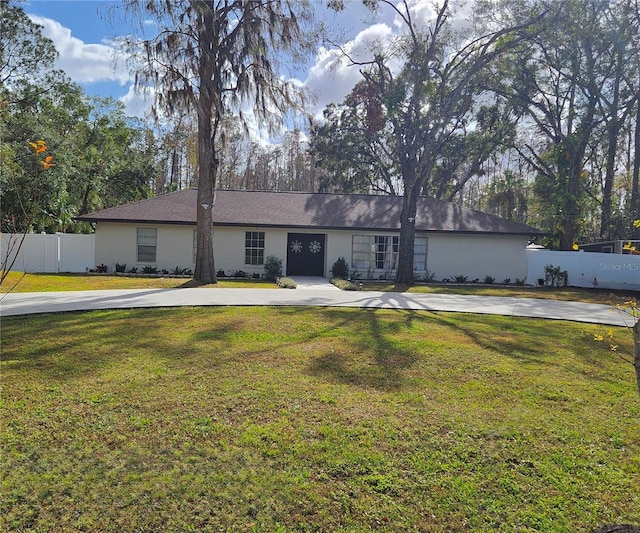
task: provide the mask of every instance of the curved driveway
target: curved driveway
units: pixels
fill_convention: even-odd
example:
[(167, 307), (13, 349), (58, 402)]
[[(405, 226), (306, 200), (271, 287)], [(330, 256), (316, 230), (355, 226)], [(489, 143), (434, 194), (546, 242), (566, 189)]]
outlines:
[(520, 298), (362, 291), (358, 292), (341, 291), (332, 286), (325, 288), (302, 288), (296, 290), (276, 289), (186, 288), (164, 289), (105, 290), (35, 293), (11, 293), (2, 296), (0, 302), (0, 317), (41, 313), (54, 313), (72, 311), (190, 306), (304, 306), (374, 308), (464, 312), (553, 319), (621, 326), (633, 326), (634, 320), (630, 315), (613, 310), (606, 305), (528, 298)]

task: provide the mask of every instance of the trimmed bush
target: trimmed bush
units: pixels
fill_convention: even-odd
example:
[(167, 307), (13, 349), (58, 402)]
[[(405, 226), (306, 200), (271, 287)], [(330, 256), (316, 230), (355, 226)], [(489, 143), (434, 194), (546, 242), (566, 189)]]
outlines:
[(349, 277), (349, 268), (347, 263), (344, 257), (339, 257), (333, 265), (331, 270), (333, 278), (337, 278), (345, 280)]
[(265, 278), (270, 281), (274, 281), (282, 275), (282, 260), (272, 255), (271, 255), (266, 258), (264, 265)]
[(342, 290), (349, 291), (355, 291), (359, 290), (359, 286), (350, 281), (344, 279), (338, 278), (332, 278), (331, 283), (337, 287)]
[(286, 277), (282, 277), (277, 280), (277, 285), (281, 288), (296, 289), (297, 287), (297, 283), (292, 278)]

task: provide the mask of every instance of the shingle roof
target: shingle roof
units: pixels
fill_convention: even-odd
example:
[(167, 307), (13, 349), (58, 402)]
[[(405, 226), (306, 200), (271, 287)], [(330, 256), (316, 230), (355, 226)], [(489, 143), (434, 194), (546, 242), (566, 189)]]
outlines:
[[(348, 229), (390, 231), (399, 231), (402, 197), (395, 196), (305, 193), (289, 192), (217, 191), (213, 213), (214, 226), (248, 226), (329, 229)], [(418, 201), (416, 221), (416, 230), (420, 232), (449, 232), (536, 235), (544, 234), (540, 230), (471, 209), (431, 198), (421, 197)], [(101, 221), (175, 224), (196, 224), (197, 189), (190, 189), (95, 212), (77, 218), (84, 221), (97, 222)]]

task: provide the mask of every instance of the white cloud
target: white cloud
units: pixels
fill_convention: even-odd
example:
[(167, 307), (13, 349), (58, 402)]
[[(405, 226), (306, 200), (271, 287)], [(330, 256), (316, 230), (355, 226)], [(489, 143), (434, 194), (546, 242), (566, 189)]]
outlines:
[(343, 51), (356, 63), (363, 63), (372, 59), (374, 51), (386, 46), (393, 35), (392, 29), (388, 25), (380, 23), (371, 26), (358, 33), (354, 39), (344, 44), (341, 51), (338, 47), (330, 49), (322, 47), (317, 51), (315, 64), (311, 68), (308, 76), (304, 83), (309, 90), (317, 96), (317, 108), (320, 112), (329, 102), (341, 102), (361, 78), (360, 70), (364, 65), (355, 65), (345, 57)]
[[(363, 29), (351, 39), (338, 46), (319, 48), (312, 66), (304, 83), (307, 88), (317, 96), (316, 116), (320, 116), (327, 103), (341, 103), (357, 82), (363, 79), (359, 71), (366, 66), (353, 64), (366, 62), (372, 58), (374, 51), (385, 51), (387, 47), (391, 46), (395, 38), (407, 32), (406, 24), (397, 12), (387, 6), (381, 5), (374, 15), (369, 12), (368, 20), (362, 20)], [(413, 23), (417, 28), (427, 29), (434, 21), (436, 13), (432, 0), (408, 0), (407, 5)], [(453, 29), (463, 33), (469, 31), (469, 18), (472, 3), (467, 0), (453, 1), (450, 21)], [(346, 1), (346, 9), (340, 16), (355, 23), (354, 19), (364, 18), (365, 12), (354, 4)], [(393, 70), (401, 65), (392, 59), (390, 65)], [(397, 2), (398, 9), (404, 10), (404, 4)], [(345, 58), (344, 51), (348, 54), (350, 59)]]
[(30, 14), (31, 19), (36, 23), (43, 26), (42, 34), (52, 40), (59, 54), (56, 66), (62, 70), (74, 81), (78, 83), (90, 83), (110, 81), (125, 85), (131, 80), (124, 58), (117, 53), (117, 49), (108, 43), (94, 44), (88, 44), (73, 36), (70, 29), (63, 26), (58, 22), (48, 18)]
[(150, 88), (144, 91), (136, 90), (132, 83), (129, 87), (127, 94), (119, 99), (125, 104), (125, 114), (128, 116), (143, 118), (149, 113), (154, 99), (154, 89)]

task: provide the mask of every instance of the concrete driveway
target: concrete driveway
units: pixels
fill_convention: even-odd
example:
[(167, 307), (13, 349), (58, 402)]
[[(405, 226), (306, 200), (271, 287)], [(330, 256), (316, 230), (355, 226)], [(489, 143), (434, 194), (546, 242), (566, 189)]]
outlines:
[(635, 322), (629, 314), (617, 312), (606, 305), (539, 299), (436, 294), (397, 293), (366, 291), (352, 292), (339, 290), (332, 286), (306, 288), (302, 282), (297, 289), (187, 288), (165, 289), (106, 290), (66, 292), (31, 293), (13, 293), (2, 295), (0, 302), (0, 317), (32, 314), (107, 309), (121, 309), (188, 306), (304, 306), (373, 308), (462, 312), (552, 319), (620, 326), (632, 326)]

